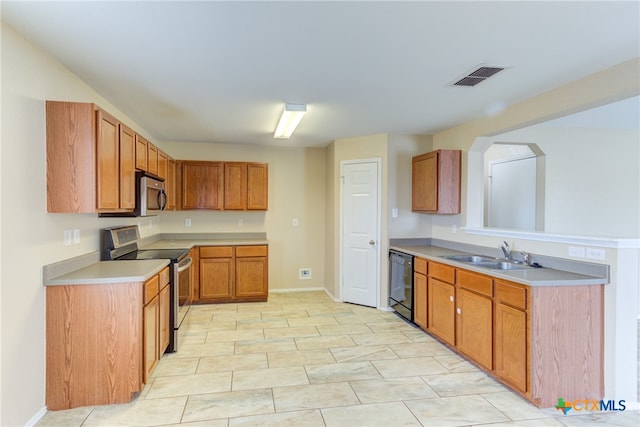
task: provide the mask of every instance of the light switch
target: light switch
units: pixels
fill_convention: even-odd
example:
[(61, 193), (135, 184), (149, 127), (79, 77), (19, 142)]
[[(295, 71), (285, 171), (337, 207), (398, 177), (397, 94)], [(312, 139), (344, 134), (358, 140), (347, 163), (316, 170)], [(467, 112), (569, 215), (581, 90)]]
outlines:
[(294, 218), (292, 221), (292, 226), (294, 227), (298, 227), (299, 223), (298, 218)]
[(72, 241), (72, 230), (64, 230), (64, 239), (63, 241), (65, 246), (71, 245)]
[(77, 229), (73, 229), (73, 243), (75, 244), (79, 244), (80, 242), (80, 230), (76, 228)]

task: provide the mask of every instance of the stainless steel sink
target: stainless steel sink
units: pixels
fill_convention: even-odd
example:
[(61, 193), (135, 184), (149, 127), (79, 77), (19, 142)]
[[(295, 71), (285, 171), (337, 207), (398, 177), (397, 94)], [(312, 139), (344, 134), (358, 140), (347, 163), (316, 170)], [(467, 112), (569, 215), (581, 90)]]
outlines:
[(489, 262), (494, 262), (497, 260), (494, 258), (485, 256), (475, 255), (454, 255), (450, 256), (443, 256), (443, 258), (455, 261), (476, 264), (474, 263)]
[(452, 255), (450, 256), (443, 256), (442, 258), (450, 260), (469, 264), (474, 266), (496, 270), (520, 270), (533, 269), (534, 267), (528, 265), (507, 260), (503, 260), (486, 256), (476, 255)]
[(498, 270), (519, 270), (532, 269), (533, 267), (523, 264), (519, 264), (507, 261), (497, 261), (495, 262), (476, 262), (471, 264), (475, 266)]

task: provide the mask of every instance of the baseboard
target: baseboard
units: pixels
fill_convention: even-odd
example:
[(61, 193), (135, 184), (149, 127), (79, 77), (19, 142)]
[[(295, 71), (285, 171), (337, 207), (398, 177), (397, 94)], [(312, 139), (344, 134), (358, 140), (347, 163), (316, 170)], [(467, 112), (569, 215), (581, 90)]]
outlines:
[(27, 427), (32, 427), (36, 425), (46, 414), (47, 412), (47, 408), (43, 407), (24, 425)]
[(331, 294), (326, 288), (320, 287), (313, 287), (309, 288), (292, 288), (270, 289), (268, 293), (292, 293), (301, 292), (318, 291), (322, 291), (326, 293), (334, 302), (343, 302)]

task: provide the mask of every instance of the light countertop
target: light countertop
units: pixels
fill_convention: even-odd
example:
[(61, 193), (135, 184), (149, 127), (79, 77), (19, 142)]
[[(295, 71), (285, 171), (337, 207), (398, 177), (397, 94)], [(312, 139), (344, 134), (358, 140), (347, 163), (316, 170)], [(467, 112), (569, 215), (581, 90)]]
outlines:
[(598, 285), (605, 284), (607, 281), (603, 278), (554, 269), (548, 268), (537, 268), (522, 270), (501, 270), (491, 269), (475, 266), (469, 263), (459, 262), (441, 257), (452, 255), (469, 255), (467, 253), (435, 246), (407, 245), (391, 245), (390, 249), (396, 250), (416, 256), (456, 267), (502, 279), (531, 286), (566, 286), (589, 285)]
[(153, 243), (140, 247), (144, 250), (151, 249), (190, 249), (195, 246), (228, 246), (251, 245), (268, 245), (268, 240), (257, 238), (222, 238), (200, 239), (187, 238), (183, 239), (167, 239), (159, 240)]
[(169, 264), (169, 260), (163, 259), (161, 260), (133, 260), (111, 261), (103, 261), (97, 262), (54, 278), (47, 279), (46, 286), (57, 285), (104, 284), (113, 283), (120, 283), (143, 282), (159, 272)]

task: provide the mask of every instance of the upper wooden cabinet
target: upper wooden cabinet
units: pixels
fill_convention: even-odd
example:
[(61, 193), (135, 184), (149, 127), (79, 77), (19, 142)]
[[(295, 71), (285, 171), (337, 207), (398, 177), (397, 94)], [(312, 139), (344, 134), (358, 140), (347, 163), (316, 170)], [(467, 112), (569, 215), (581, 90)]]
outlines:
[(152, 175), (159, 176), (159, 165), (158, 160), (159, 162), (158, 150), (156, 146), (148, 142), (147, 153), (147, 172)]
[(177, 171), (178, 177), (179, 209), (185, 210), (196, 209), (229, 210), (268, 210), (268, 165), (264, 163), (232, 162), (192, 161), (178, 161)]
[(220, 210), (223, 206), (223, 164), (220, 162), (198, 161), (179, 161), (179, 175), (178, 179), (180, 191), (180, 208), (184, 210), (195, 209), (203, 209)]
[(268, 191), (267, 187), (268, 183), (268, 165), (263, 163), (229, 162), (224, 162), (224, 210), (267, 210), (268, 206)]
[(162, 151), (161, 150), (157, 150), (157, 161), (158, 171), (157, 176), (162, 179), (166, 181), (168, 174), (168, 155)]
[(133, 132), (113, 117), (94, 104), (52, 101), (46, 101), (47, 166), (47, 212), (76, 213), (113, 212), (125, 212), (134, 210), (135, 176), (133, 165), (135, 153)]
[(135, 142), (136, 146), (135, 153), (135, 165), (136, 169), (147, 172), (148, 164), (147, 158), (148, 154), (148, 148), (149, 142), (144, 138), (136, 133), (135, 138)]
[(460, 213), (461, 150), (438, 150), (412, 158), (412, 212), (450, 214)]

